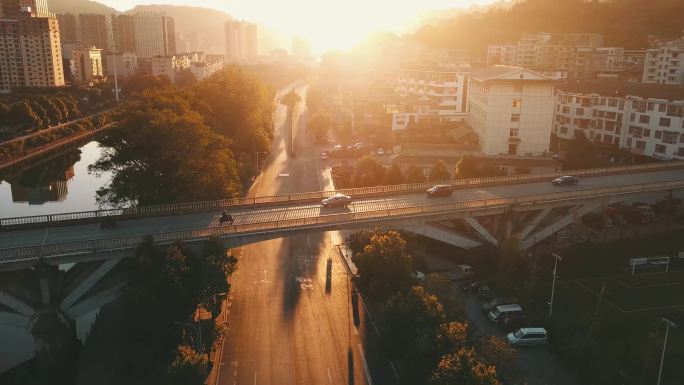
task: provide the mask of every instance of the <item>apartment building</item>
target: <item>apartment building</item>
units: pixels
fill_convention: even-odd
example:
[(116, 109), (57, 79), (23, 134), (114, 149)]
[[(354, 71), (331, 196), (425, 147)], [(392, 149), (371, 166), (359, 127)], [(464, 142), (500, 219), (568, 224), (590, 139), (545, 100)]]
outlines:
[(83, 84), (87, 84), (92, 82), (101, 80), (104, 74), (103, 70), (102, 55), (103, 50), (93, 46), (89, 48), (78, 48), (73, 50), (73, 56), (75, 73), (74, 79)]
[(257, 41), (258, 33), (257, 27), (255, 24), (243, 21), (231, 20), (225, 21), (225, 48), (226, 60), (229, 62), (239, 62), (250, 61), (257, 57), (258, 51)]
[(646, 54), (642, 80), (644, 83), (673, 84), (684, 85), (684, 37), (681, 39), (660, 43), (654, 48), (646, 50)]
[(534, 34), (525, 34), (519, 39), (517, 44), (516, 63), (517, 66), (529, 68), (535, 68), (539, 67), (539, 54), (538, 49), (551, 41), (551, 34), (547, 33), (538, 33)]
[(553, 121), (553, 111), (555, 100), (553, 79), (538, 72), (519, 67), (503, 66), (496, 66), (471, 73), (469, 77), (468, 94), (468, 111), (467, 120), (477, 135), (482, 154), (487, 156), (506, 155), (539, 156), (548, 152)]
[(111, 15), (111, 21), (114, 43), (114, 49), (118, 52), (127, 52), (132, 53), (136, 52), (135, 23), (135, 15)]
[(48, 7), (47, 0), (0, 0), (0, 17), (7, 18), (16, 18), (22, 13), (28, 12), (37, 17), (46, 17), (44, 18), (55, 17), (49, 12)]
[(127, 77), (133, 75), (138, 68), (137, 55), (130, 52), (117, 52), (113, 53), (108, 53), (106, 56), (105, 75), (113, 77), (115, 73), (120, 77)]
[(487, 55), (486, 60), (487, 66), (500, 65), (515, 66), (517, 61), (517, 44), (507, 43), (509, 44), (495, 45), (489, 45), (487, 49)]
[(60, 30), (60, 38), (62, 43), (67, 42), (74, 42), (79, 40), (79, 35), (77, 19), (77, 15), (68, 13), (64, 14), (56, 14)]
[(175, 82), (178, 72), (185, 70), (189, 70), (199, 80), (204, 79), (223, 67), (224, 63), (222, 59), (214, 55), (208, 56), (201, 52), (192, 52), (194, 53), (179, 54), (175, 55), (157, 56), (151, 59), (152, 73), (155, 76), (165, 75), (173, 82)]
[(11, 19), (0, 19), (0, 71), (0, 92), (9, 92), (16, 87), (55, 87), (64, 85), (64, 77), (60, 43), (58, 22), (56, 18), (40, 17), (34, 12), (21, 12)]
[(149, 60), (156, 56), (166, 56), (176, 54), (175, 40), (175, 26), (174, 19), (163, 14), (159, 13), (139, 13), (134, 16), (135, 52), (139, 59)]
[(615, 149), (626, 149), (635, 154), (660, 159), (684, 159), (684, 87), (675, 85), (661, 85), (605, 81), (559, 84), (555, 102), (554, 135), (562, 141), (566, 141), (581, 133), (594, 142)]
[(100, 49), (111, 49), (110, 27), (106, 16), (101, 14), (78, 14), (78, 21), (79, 39), (81, 42), (83, 47), (90, 47), (94, 46)]
[(457, 62), (455, 63), (423, 64), (412, 64), (402, 66), (399, 73), (397, 92), (404, 100), (400, 110), (393, 114), (393, 120), (392, 127), (393, 131), (406, 129), (410, 123), (433, 122), (452, 122), (464, 120), (467, 107), (466, 103), (468, 74), (471, 70), (470, 63), (466, 62)]

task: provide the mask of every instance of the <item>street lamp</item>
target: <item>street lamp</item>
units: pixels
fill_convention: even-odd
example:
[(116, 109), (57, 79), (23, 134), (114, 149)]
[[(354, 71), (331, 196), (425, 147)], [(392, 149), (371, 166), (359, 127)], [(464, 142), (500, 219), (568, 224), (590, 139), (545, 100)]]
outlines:
[(666, 324), (666, 330), (664, 339), (663, 348), (661, 356), (659, 372), (658, 376), (657, 385), (660, 385), (661, 381), (662, 372), (664, 359), (666, 350), (668, 335), (669, 331), (669, 327), (676, 328), (677, 325), (675, 323), (664, 317), (661, 317), (661, 321), (665, 322)]
[(555, 289), (555, 285), (557, 277), (557, 267), (558, 261), (562, 260), (561, 256), (555, 253), (552, 253), (552, 255), (555, 259), (553, 274), (553, 279), (552, 286), (551, 295), (549, 303), (549, 318), (551, 318), (552, 314), (553, 304)]

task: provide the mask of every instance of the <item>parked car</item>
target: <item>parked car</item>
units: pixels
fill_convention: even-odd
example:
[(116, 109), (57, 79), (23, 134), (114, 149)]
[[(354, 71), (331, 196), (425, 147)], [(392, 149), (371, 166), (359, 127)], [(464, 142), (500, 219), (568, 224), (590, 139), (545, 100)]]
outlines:
[(501, 305), (497, 306), (489, 312), (488, 317), (492, 322), (498, 325), (502, 324), (507, 323), (506, 319), (509, 319), (513, 317), (522, 316), (523, 312), (521, 306), (517, 304), (509, 304), (505, 305)]
[(376, 155), (384, 155), (385, 152), (384, 151), (382, 148), (379, 148), (378, 150), (377, 148)]
[(436, 185), (426, 190), (427, 195), (431, 198), (434, 197), (447, 197), (452, 195), (453, 191), (454, 191), (453, 186), (449, 185)]
[(352, 201), (352, 197), (338, 193), (321, 201), (322, 207), (347, 207)]
[(487, 285), (481, 285), (477, 290), (476, 294), (478, 298), (484, 299), (488, 300), (496, 296), (496, 294), (494, 290), (491, 286)]
[(483, 281), (469, 281), (471, 282), (466, 282), (461, 285), (461, 287), (465, 293), (477, 293), (479, 287), (487, 284), (487, 282)]
[(556, 186), (576, 185), (579, 183), (579, 179), (577, 177), (571, 176), (562, 176), (557, 178), (552, 181), (552, 184)]
[(455, 271), (447, 271), (442, 274), (449, 279), (454, 282), (464, 279), (467, 277), (472, 277), (475, 273), (474, 269), (469, 265), (463, 264), (458, 266)]
[(489, 300), (482, 305), (482, 310), (484, 313), (488, 313), (497, 306), (503, 305), (514, 304), (518, 302), (517, 298), (509, 297), (498, 297)]
[(519, 328), (512, 332), (507, 335), (507, 340), (510, 345), (515, 346), (525, 346), (542, 345), (548, 343), (548, 335), (546, 329), (538, 327), (525, 327), (523, 328)]

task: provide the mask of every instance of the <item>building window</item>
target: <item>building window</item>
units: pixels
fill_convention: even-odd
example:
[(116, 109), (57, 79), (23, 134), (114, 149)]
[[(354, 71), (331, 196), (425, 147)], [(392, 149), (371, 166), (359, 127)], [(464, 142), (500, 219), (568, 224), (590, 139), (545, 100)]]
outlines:
[[(568, 129), (566, 128), (568, 127), (562, 126), (561, 126), (560, 130), (561, 134), (567, 134)], [(681, 136), (684, 138), (684, 135)]]
[(515, 108), (520, 107), (521, 105), (521, 99), (518, 99), (516, 98), (512, 100), (512, 107)]
[(664, 134), (662, 139), (663, 143), (670, 144), (676, 144), (678, 135), (677, 133), (671, 132), (666, 131)]
[(657, 139), (661, 139), (662, 137), (662, 131), (660, 131), (656, 130), (655, 133), (654, 137)]
[(664, 103), (659, 103), (659, 112), (665, 112), (666, 110), (666, 104)]
[(576, 110), (576, 114), (580, 116), (583, 116), (584, 114), (584, 109), (582, 108), (577, 108)]
[(646, 144), (646, 142), (644, 141), (638, 141), (640, 140), (636, 141), (636, 148), (641, 150), (645, 150)]
[(660, 126), (663, 127), (670, 127), (671, 119), (669, 118), (660, 118), (659, 123)]
[(511, 122), (519, 122), (520, 120), (520, 114), (512, 114), (511, 117)]
[(635, 113), (631, 113), (630, 116), (630, 121), (633, 122), (635, 121)]
[(517, 128), (511, 128), (509, 132), (509, 136), (512, 137), (518, 137), (519, 129)]
[(655, 152), (657, 153), (664, 154), (666, 149), (666, 146), (661, 144), (656, 144), (655, 148)]
[(631, 148), (632, 144), (632, 138), (627, 138), (626, 145), (627, 148)]
[(652, 130), (648, 129), (643, 129), (643, 136), (646, 137), (650, 137), (650, 131)]
[(650, 123), (650, 116), (646, 115), (640, 115), (639, 122), (642, 123), (646, 123), (646, 124)]

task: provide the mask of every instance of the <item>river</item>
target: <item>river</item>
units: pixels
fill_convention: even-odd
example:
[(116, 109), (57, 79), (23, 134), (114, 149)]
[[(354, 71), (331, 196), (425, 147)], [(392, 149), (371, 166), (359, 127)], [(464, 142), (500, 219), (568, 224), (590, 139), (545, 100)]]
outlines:
[(96, 191), (110, 181), (112, 173), (108, 172), (98, 176), (88, 173), (88, 166), (92, 164), (100, 157), (101, 151), (96, 141), (92, 141), (79, 148), (70, 150), (55, 158), (42, 162), (16, 175), (6, 176), (0, 183), (0, 218), (27, 216), (68, 212), (93, 210), (98, 208), (96, 201)]

